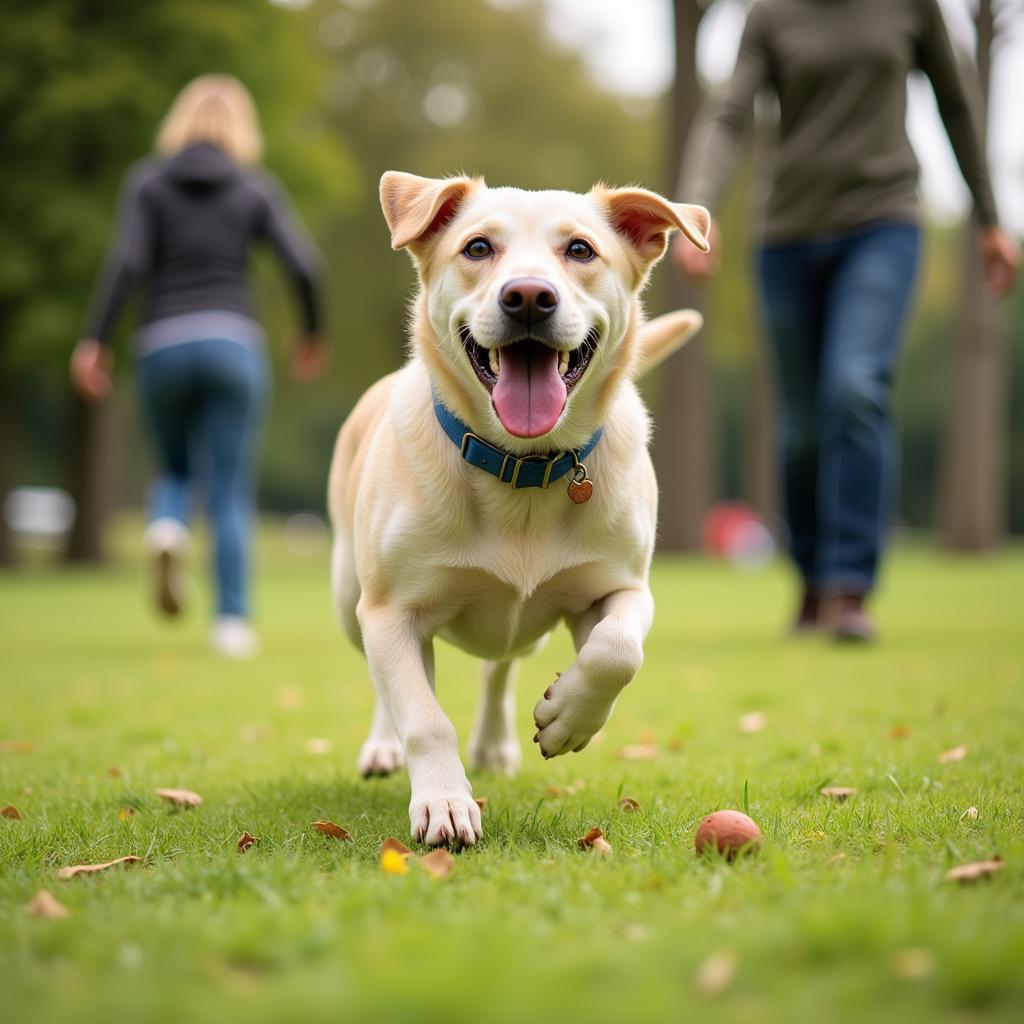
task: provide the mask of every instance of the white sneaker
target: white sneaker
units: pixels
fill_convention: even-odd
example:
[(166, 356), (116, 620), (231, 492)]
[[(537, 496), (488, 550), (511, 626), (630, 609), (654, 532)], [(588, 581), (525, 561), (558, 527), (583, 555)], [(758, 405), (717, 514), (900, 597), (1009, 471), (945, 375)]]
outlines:
[(184, 579), (183, 568), (184, 558), (190, 544), (190, 532), (180, 521), (167, 517), (153, 520), (144, 534), (144, 542), (151, 555), (155, 604), (167, 616), (176, 616), (181, 612), (184, 602)]
[(247, 659), (256, 655), (260, 648), (260, 638), (247, 620), (239, 616), (218, 616), (211, 627), (209, 641), (212, 650), (225, 657), (236, 659)]

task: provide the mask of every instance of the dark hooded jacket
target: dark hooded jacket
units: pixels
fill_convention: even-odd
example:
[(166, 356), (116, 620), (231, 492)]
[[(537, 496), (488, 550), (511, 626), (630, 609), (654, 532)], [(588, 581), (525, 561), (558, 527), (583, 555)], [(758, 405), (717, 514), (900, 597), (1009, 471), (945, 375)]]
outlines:
[(248, 256), (253, 243), (267, 241), (280, 257), (295, 287), (301, 307), (304, 331), (315, 334), (321, 329), (317, 255), (290, 206), (283, 189), (265, 172), (242, 168), (211, 143), (192, 145), (169, 159), (146, 160), (130, 170), (123, 188), (117, 233), (95, 292), (86, 335), (108, 343), (111, 329), (128, 295), (139, 285), (145, 290), (142, 324), (188, 313), (218, 310), (253, 316), (253, 305), (247, 281)]

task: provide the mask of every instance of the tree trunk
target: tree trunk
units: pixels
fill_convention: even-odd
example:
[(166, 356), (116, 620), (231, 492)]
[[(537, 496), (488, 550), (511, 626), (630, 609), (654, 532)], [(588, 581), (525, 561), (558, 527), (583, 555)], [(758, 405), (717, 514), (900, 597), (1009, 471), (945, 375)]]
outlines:
[(104, 528), (113, 504), (116, 456), (116, 410), (112, 399), (97, 405), (88, 404), (76, 395), (72, 398), (69, 479), (69, 490), (75, 502), (76, 514), (65, 552), (67, 562), (96, 563), (105, 561)]
[[(713, 382), (708, 351), (710, 324), (706, 323), (700, 334), (666, 362), (661, 371), (661, 392), (653, 452), (660, 490), (660, 517), (659, 542), (661, 549), (691, 551), (700, 549), (701, 520), (714, 499), (716, 456), (714, 421)], [(695, 119), (701, 96), (696, 73), (696, 35), (704, 9), (694, 0), (673, 0), (675, 19), (675, 44), (676, 70), (669, 108), (668, 145), (666, 177), (669, 193), (674, 196), (686, 139)], [(703, 297), (699, 290), (682, 282), (671, 270), (665, 296), (669, 307), (700, 306)]]
[(13, 415), (11, 407), (14, 389), (11, 377), (6, 371), (0, 370), (0, 566), (8, 566), (13, 564), (15, 559), (14, 547), (3, 509), (4, 501), (12, 489)]
[[(944, 444), (940, 489), (940, 528), (943, 545), (955, 549), (975, 551), (991, 550), (1003, 540), (1006, 515), (1005, 469), (1007, 353), (1004, 326), (995, 302), (987, 293), (977, 247), (977, 226), (969, 226), (965, 248), (961, 318), (952, 356), (951, 407)], [(978, 70), (982, 88), (981, 124), (987, 126), (992, 46), (995, 33), (992, 0), (980, 0), (976, 16)]]

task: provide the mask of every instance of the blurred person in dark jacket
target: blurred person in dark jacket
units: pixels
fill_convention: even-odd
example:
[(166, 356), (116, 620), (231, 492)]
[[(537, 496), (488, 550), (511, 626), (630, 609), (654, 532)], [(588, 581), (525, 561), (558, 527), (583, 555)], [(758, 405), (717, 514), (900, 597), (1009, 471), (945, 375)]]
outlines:
[(250, 250), (258, 243), (268, 242), (282, 262), (296, 290), (304, 331), (292, 355), (292, 374), (301, 381), (316, 379), (326, 367), (329, 355), (322, 339), (317, 255), (280, 185), (258, 166), (262, 148), (257, 112), (247, 88), (229, 75), (204, 75), (190, 83), (177, 98), (158, 132), (155, 157), (140, 161), (126, 176), (115, 235), (96, 290), (85, 338), (76, 345), (71, 362), (72, 381), (87, 400), (100, 401), (110, 392), (113, 357), (108, 343), (115, 320), (132, 291), (142, 287), (145, 297), (141, 324), (134, 338), (140, 395), (161, 471), (152, 489), (146, 544), (153, 562), (157, 607), (172, 616), (182, 607), (182, 563), (188, 547), (195, 487), (203, 481), (213, 530), (216, 615), (210, 634), (211, 647), (227, 657), (249, 657), (257, 651), (259, 640), (250, 622), (249, 559), (253, 481), (270, 384), (264, 333), (254, 316), (247, 271)]
[[(780, 394), (783, 491), (791, 554), (804, 584), (793, 632), (827, 628), (837, 640), (866, 641), (876, 634), (864, 602), (875, 586), (898, 475), (898, 449), (890, 410), (892, 382), (919, 262), (918, 166), (905, 130), (907, 75), (918, 68), (928, 76), (962, 173), (972, 195), (988, 289), (998, 297), (1011, 290), (1019, 263), (1019, 245), (999, 224), (978, 117), (967, 95), (969, 70), (958, 67), (937, 0), (757, 0), (749, 12), (733, 74), (721, 98), (712, 105), (684, 160), (680, 194), (715, 211), (735, 168), (757, 95), (768, 90), (778, 101), (778, 122), (757, 261), (762, 316), (774, 355)], [(713, 225), (711, 254), (677, 243), (672, 254), (680, 273), (694, 280), (711, 276), (720, 260), (717, 229)]]

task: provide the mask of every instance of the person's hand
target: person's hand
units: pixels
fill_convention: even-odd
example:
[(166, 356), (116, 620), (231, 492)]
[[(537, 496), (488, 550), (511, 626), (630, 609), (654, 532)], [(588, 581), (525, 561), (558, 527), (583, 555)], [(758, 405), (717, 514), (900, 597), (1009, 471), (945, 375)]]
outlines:
[(1001, 227), (997, 225), (982, 229), (979, 235), (979, 245), (986, 286), (990, 294), (996, 298), (1002, 298), (1013, 288), (1021, 260), (1021, 251), (1019, 243), (1011, 234)]
[(102, 402), (109, 394), (112, 386), (111, 374), (113, 365), (113, 355), (109, 348), (95, 339), (87, 338), (78, 342), (73, 351), (70, 363), (70, 374), (74, 387), (84, 399), (92, 403)]
[(708, 234), (710, 249), (707, 253), (701, 251), (679, 232), (674, 236), (670, 251), (670, 257), (682, 279), (698, 282), (704, 282), (717, 273), (720, 265), (720, 236), (716, 222), (712, 221)]
[(297, 343), (291, 357), (291, 370), (293, 378), (300, 383), (312, 383), (324, 375), (331, 363), (331, 348), (317, 335), (304, 335)]

